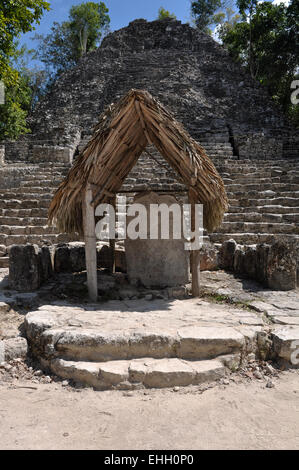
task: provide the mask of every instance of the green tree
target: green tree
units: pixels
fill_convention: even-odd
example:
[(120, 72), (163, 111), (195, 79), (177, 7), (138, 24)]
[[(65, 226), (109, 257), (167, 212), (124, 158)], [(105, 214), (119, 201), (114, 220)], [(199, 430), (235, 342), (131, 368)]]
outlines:
[(160, 20), (164, 20), (162, 19), (168, 18), (177, 19), (176, 15), (172, 13), (171, 13), (167, 10), (162, 7), (160, 7), (158, 11), (158, 19)]
[(260, 81), (263, 85), (267, 86), (273, 99), (283, 106), (284, 110), (291, 116), (298, 116), (298, 112), (291, 103), (290, 99), (291, 91), (290, 84), (298, 75), (298, 40), (299, 26), (298, 22), (299, 6), (297, 1), (293, 0), (287, 8), (284, 4), (275, 5), (268, 1), (261, 3), (249, 4), (239, 2), (239, 7), (243, 20), (227, 30), (223, 37), (223, 41), (235, 60), (243, 64), (248, 70), (252, 77)]
[(18, 71), (19, 75), (29, 87), (31, 91), (31, 97), (29, 109), (32, 110), (37, 102), (45, 95), (48, 87), (49, 77), (46, 70), (41, 68), (37, 66), (33, 66), (29, 63), (35, 58), (35, 50), (31, 49), (28, 49), (26, 45), (21, 46), (16, 42), (16, 52), (12, 63), (14, 68)]
[(230, 29), (234, 28), (235, 25), (241, 20), (241, 16), (234, 11), (230, 6), (226, 6), (224, 10), (219, 12), (214, 15), (213, 16), (213, 22), (215, 25), (215, 32), (217, 37), (223, 42), (223, 39), (227, 34)]
[(209, 28), (210, 25), (214, 24), (214, 16), (216, 12), (222, 5), (222, 0), (195, 0), (197, 1), (192, 1), (191, 6), (191, 14), (194, 19), (196, 27), (200, 30), (207, 33), (211, 33), (211, 30)]
[(87, 2), (71, 8), (69, 18), (70, 18), (69, 25), (72, 40), (78, 57), (81, 57), (89, 51), (94, 50), (100, 42), (103, 34), (108, 30), (110, 23), (110, 18), (108, 14), (108, 9), (102, 1), (98, 4), (94, 2)]
[(31, 91), (26, 78), (22, 77), (19, 73), (13, 66), (13, 61), (17, 53), (16, 39), (23, 33), (34, 30), (34, 24), (39, 22), (44, 10), (49, 10), (49, 2), (42, 0), (2, 0), (0, 4), (0, 80), (4, 83), (5, 89), (5, 104), (0, 106), (0, 140), (6, 138), (17, 138), (19, 134), (28, 131), (26, 124), (26, 117), (30, 101)]
[(54, 22), (51, 31), (48, 35), (36, 35), (35, 38), (39, 41), (39, 45), (36, 57), (42, 61), (46, 66), (47, 70), (52, 73), (52, 78), (63, 71), (75, 65), (83, 55), (95, 49), (99, 44), (104, 34), (109, 30), (110, 20), (108, 13), (108, 9), (104, 3), (87, 2), (74, 6), (70, 9), (68, 21), (60, 23)]
[(75, 45), (71, 36), (71, 33), (68, 22), (59, 23), (54, 21), (49, 34), (45, 35), (35, 34), (34, 39), (38, 41), (39, 45), (36, 50), (35, 58), (40, 60), (45, 66), (45, 68), (49, 77), (49, 83), (54, 80), (56, 75), (58, 75), (65, 70), (76, 65), (78, 59)]

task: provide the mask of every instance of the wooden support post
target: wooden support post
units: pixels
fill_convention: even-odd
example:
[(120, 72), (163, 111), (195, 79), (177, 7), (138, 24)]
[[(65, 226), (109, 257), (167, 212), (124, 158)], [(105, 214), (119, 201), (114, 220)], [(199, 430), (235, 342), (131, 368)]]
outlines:
[[(111, 269), (112, 273), (115, 273), (116, 266), (115, 265), (115, 239), (110, 239), (109, 244), (110, 242), (110, 246), (112, 253), (112, 264)], [(116, 195), (115, 195), (112, 202), (110, 203), (113, 205), (115, 212), (116, 210)], [(114, 227), (114, 233), (116, 233), (116, 227)], [(116, 213), (115, 214), (116, 216)]]
[(86, 190), (85, 197), (83, 201), (83, 217), (84, 227), (85, 249), (86, 260), (87, 278), (89, 297), (91, 301), (96, 302), (98, 297), (97, 274), (97, 254), (96, 245), (95, 222), (95, 217), (94, 208), (91, 204), (93, 197), (91, 187), (88, 183)]
[[(200, 293), (200, 257), (199, 250), (192, 250), (190, 253), (190, 261), (192, 280), (192, 295), (195, 297), (199, 297)], [(196, 207), (195, 209), (196, 202), (193, 194), (189, 189), (189, 203), (191, 206), (191, 231), (195, 233), (195, 213)]]

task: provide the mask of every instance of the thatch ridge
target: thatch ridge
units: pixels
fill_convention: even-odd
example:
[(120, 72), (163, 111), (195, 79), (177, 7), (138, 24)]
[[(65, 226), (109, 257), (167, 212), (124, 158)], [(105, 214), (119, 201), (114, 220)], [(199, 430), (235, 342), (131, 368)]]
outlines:
[(55, 224), (61, 232), (73, 233), (77, 232), (83, 235), (82, 202), (88, 182), (94, 189), (94, 206), (103, 203), (108, 203), (113, 200), (114, 194), (120, 190), (125, 179), (148, 144), (153, 144), (165, 159), (176, 172), (180, 179), (192, 192), (197, 202), (204, 204), (204, 226), (208, 231), (212, 231), (219, 226), (228, 207), (228, 202), (223, 182), (214, 165), (207, 156), (204, 150), (175, 119), (173, 115), (146, 91), (132, 89), (117, 103), (109, 106), (101, 116), (99, 124), (95, 127), (93, 137), (80, 154), (68, 174), (55, 193), (49, 209), (49, 224)]

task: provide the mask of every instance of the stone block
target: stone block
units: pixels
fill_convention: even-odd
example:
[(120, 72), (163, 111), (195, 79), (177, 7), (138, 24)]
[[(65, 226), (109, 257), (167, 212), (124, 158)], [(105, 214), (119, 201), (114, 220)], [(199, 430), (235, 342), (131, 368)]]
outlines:
[(9, 361), (18, 358), (25, 358), (27, 354), (28, 350), (28, 345), (26, 339), (21, 337), (14, 337), (16, 338), (11, 338), (0, 341), (0, 362)]
[(34, 145), (32, 151), (30, 160), (34, 163), (39, 163), (52, 161), (53, 162), (55, 161), (61, 163), (72, 163), (73, 153), (72, 149), (68, 147), (50, 146)]
[(239, 274), (243, 274), (245, 270), (245, 253), (243, 248), (241, 245), (237, 245), (234, 255), (233, 264), (233, 271)]
[(52, 266), (49, 248), (45, 246), (40, 248), (36, 245), (26, 244), (28, 245), (14, 245), (10, 247), (9, 266), (9, 283), (11, 288), (18, 291), (29, 292), (38, 289), (42, 283), (46, 281), (52, 274)]
[(220, 249), (219, 261), (221, 269), (226, 269), (232, 271), (234, 267), (234, 257), (237, 246), (237, 243), (232, 239), (229, 240), (224, 242), (223, 243)]
[(203, 271), (212, 271), (218, 269), (219, 265), (218, 254), (218, 250), (213, 243), (204, 243), (200, 251), (200, 270)]
[(35, 245), (13, 245), (10, 250), (9, 265), (9, 280), (11, 288), (20, 291), (30, 291), (38, 289), (41, 285), (42, 275), (39, 254), (39, 248)]
[(278, 357), (287, 361), (294, 366), (299, 366), (299, 327), (293, 326), (286, 326), (284, 327), (278, 328), (274, 331), (272, 335), (274, 352)]
[(79, 243), (61, 244), (57, 245), (54, 256), (54, 271), (59, 273), (62, 272), (80, 272), (86, 270), (85, 251), (85, 243)]
[(105, 268), (111, 270), (112, 270), (113, 264), (113, 255), (111, 247), (107, 245), (103, 245), (97, 252), (97, 264), (98, 268)]
[(0, 245), (0, 257), (2, 257), (6, 255), (7, 253), (7, 247), (4, 245)]
[[(174, 239), (173, 234), (173, 218), (169, 215), (169, 239), (162, 239), (160, 234), (161, 222), (161, 216), (157, 223), (158, 228), (157, 235), (158, 239), (150, 239), (150, 208), (153, 204), (158, 205), (163, 204), (169, 208), (173, 204), (178, 204), (178, 201), (172, 196), (160, 196), (152, 191), (148, 193), (134, 197), (134, 203), (142, 204), (146, 208), (147, 222), (146, 239), (139, 239), (133, 240), (127, 237), (125, 241), (125, 246), (128, 276), (131, 282), (140, 281), (145, 287), (174, 287), (188, 283), (189, 277), (189, 252), (185, 250), (185, 244), (183, 239)], [(127, 217), (127, 225), (131, 223), (133, 217)], [(183, 220), (178, 221), (182, 224)]]
[(245, 249), (244, 257), (244, 261), (243, 265), (244, 273), (245, 274), (251, 278), (254, 279), (256, 278), (257, 262), (257, 253), (256, 246), (246, 246)]
[(297, 263), (296, 254), (299, 246), (293, 242), (275, 242), (271, 247), (268, 257), (267, 274), (267, 281), (268, 287), (272, 289), (285, 291), (288, 290), (296, 289), (297, 283)]
[(275, 290), (289, 290), (296, 289), (297, 283), (297, 268), (298, 244), (292, 241), (288, 242), (275, 241), (272, 245), (262, 244), (257, 245), (257, 252), (256, 275), (257, 280), (261, 282), (268, 287)]

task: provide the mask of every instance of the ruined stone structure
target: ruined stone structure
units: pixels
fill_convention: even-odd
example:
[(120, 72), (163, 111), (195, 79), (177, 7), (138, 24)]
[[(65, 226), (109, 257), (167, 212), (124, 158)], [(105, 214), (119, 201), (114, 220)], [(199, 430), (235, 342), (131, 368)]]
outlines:
[[(14, 243), (49, 241), (54, 242), (67, 240), (66, 236), (46, 227), (47, 208), (54, 190), (76, 156), (89, 139), (99, 115), (108, 104), (117, 100), (131, 88), (145, 89), (167, 106), (195, 139), (201, 142), (223, 177), (229, 197), (230, 209), (220, 230), (210, 235), (212, 241), (218, 243), (233, 238), (239, 243), (247, 244), (268, 241), (274, 233), (278, 238), (298, 238), (299, 206), (299, 162), (298, 157), (299, 137), (288, 125), (281, 112), (271, 101), (265, 90), (231, 59), (225, 49), (208, 36), (174, 20), (153, 21), (136, 20), (128, 26), (107, 36), (99, 49), (89, 54), (73, 69), (64, 73), (29, 119), (32, 133), (15, 142), (5, 142), (5, 167), (0, 168), (0, 254), (7, 259), (7, 248)], [(144, 154), (128, 178), (124, 188), (126, 192), (137, 190), (171, 191), (182, 195), (185, 189), (175, 177), (173, 171)], [(159, 155), (155, 153), (156, 159), (161, 163)]]

